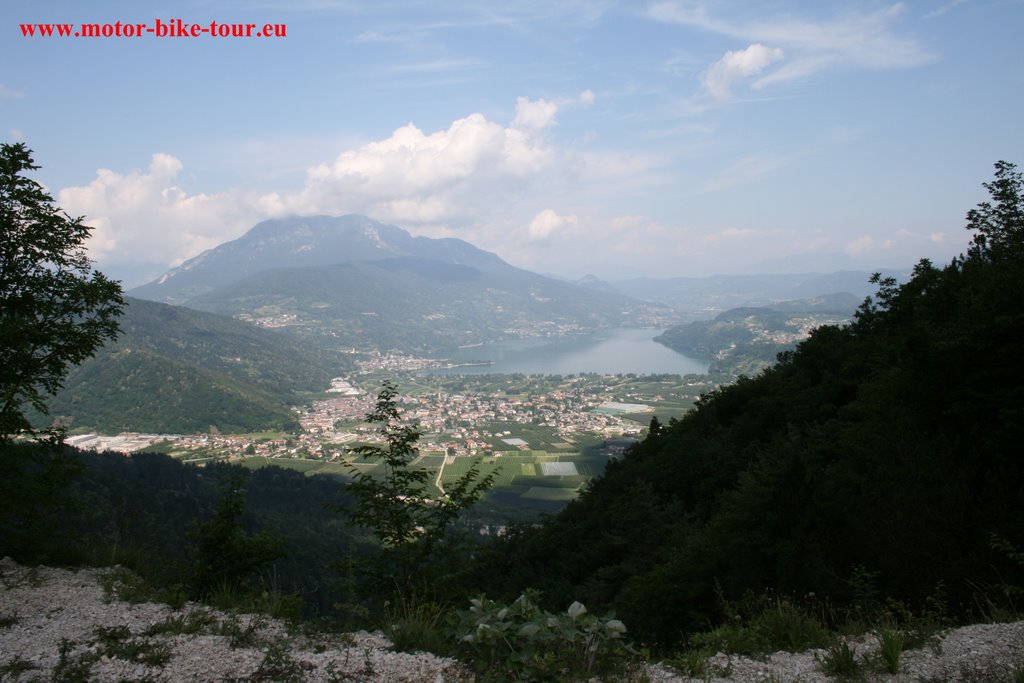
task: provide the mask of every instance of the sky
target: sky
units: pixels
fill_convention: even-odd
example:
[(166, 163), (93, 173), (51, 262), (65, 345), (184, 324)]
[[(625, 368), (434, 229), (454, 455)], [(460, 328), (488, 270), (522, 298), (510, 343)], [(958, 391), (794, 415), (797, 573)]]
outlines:
[[(590, 273), (603, 279), (908, 267), (923, 257), (941, 264), (965, 250), (970, 238), (963, 216), (982, 199), (997, 159), (1023, 164), (1024, 0), (958, 0), (811, 2), (492, 0), (415, 2), (398, 0), (199, 0), (176, 2), (4, 0), (0, 13), (0, 141), (26, 143), (42, 168), (34, 174), (66, 212), (94, 226), (88, 249), (98, 268), (133, 287), (271, 217), (360, 213), (420, 235), (462, 238), (526, 269), (573, 279)], [(284, 36), (25, 37), (22, 24), (56, 23), (158, 26), (269, 24)]]

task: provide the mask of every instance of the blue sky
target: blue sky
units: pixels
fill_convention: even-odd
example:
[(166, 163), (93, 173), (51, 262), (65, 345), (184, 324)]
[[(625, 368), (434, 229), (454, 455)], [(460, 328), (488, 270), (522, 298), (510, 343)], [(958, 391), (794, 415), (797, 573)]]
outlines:
[[(925, 257), (944, 263), (968, 244), (963, 215), (980, 200), (998, 158), (1024, 164), (1021, 114), (1024, 103), (1024, 3), (1019, 0), (941, 0), (914, 2), (642, 2), (512, 1), (206, 0), (173, 3), (9, 1), (0, 6), (0, 135), (33, 148), (41, 180), (71, 215), (84, 215), (95, 228), (89, 248), (100, 268), (132, 285), (240, 234), (260, 220), (281, 215), (363, 213), (418, 234), (461, 237), (524, 268), (572, 277), (593, 273), (603, 278), (901, 267)], [(153, 23), (164, 22), (285, 24), (285, 38), (25, 38), (20, 23)]]

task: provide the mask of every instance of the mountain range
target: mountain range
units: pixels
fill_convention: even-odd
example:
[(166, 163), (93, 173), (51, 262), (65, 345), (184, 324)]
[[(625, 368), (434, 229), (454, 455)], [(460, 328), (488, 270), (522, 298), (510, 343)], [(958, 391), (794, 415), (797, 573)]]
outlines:
[[(810, 299), (830, 294), (847, 293), (861, 300), (875, 293), (877, 287), (870, 282), (872, 272), (847, 270), (830, 273), (796, 273), (740, 275), (717, 275), (705, 277), (641, 278), (619, 280), (603, 280), (591, 275), (578, 280), (576, 284), (591, 289), (672, 306), (687, 320), (706, 320), (720, 312), (734, 308), (770, 306), (785, 301)], [(908, 278), (909, 271), (881, 270), (883, 276), (892, 277), (901, 282)]]
[[(302, 403), (352, 365), (351, 349), (392, 349), (439, 356), (454, 347), (511, 337), (555, 335), (624, 326), (671, 328), (659, 341), (691, 355), (709, 355), (713, 345), (752, 333), (747, 324), (732, 314), (695, 327), (672, 327), (681, 321), (706, 318), (727, 305), (752, 305), (837, 291), (868, 292), (868, 273), (790, 276), (729, 276), (607, 282), (592, 276), (576, 283), (530, 273), (460, 239), (415, 237), (400, 228), (357, 215), (284, 218), (262, 222), (240, 237), (193, 258), (154, 281), (130, 291), (120, 338), (69, 374), (64, 387), (50, 402), (51, 414), (67, 417), (72, 427), (105, 431), (198, 432), (214, 427), (226, 432), (294, 427), (293, 405)], [(763, 328), (782, 325), (793, 313), (757, 312)], [(760, 345), (755, 356), (759, 367), (774, 358), (775, 346)], [(37, 414), (37, 425), (48, 419)]]
[(414, 237), (404, 230), (357, 215), (297, 217), (262, 222), (241, 237), (192, 258), (155, 281), (130, 291), (133, 296), (186, 306), (256, 322), (263, 326), (286, 327), (335, 345), (393, 348), (409, 351), (430, 352), (507, 337), (548, 335), (634, 325), (664, 325), (677, 319), (667, 304), (643, 302), (620, 294), (597, 291), (516, 268), (494, 255), (459, 239)]

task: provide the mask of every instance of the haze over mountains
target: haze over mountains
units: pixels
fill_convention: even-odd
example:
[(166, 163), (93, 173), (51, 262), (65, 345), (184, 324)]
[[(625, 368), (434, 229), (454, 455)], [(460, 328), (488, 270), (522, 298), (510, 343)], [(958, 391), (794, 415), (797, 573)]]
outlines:
[(238, 239), (223, 244), (188, 261), (154, 281), (130, 291), (133, 296), (180, 305), (330, 338), (334, 343), (430, 352), (507, 337), (559, 334), (619, 326), (667, 327), (680, 321), (707, 318), (724, 309), (846, 292), (862, 298), (872, 291), (868, 273), (849, 271), (831, 274), (717, 276), (705, 278), (606, 280), (590, 276), (573, 284), (520, 269), (460, 239), (415, 237), (401, 228), (358, 215), (294, 217), (262, 222)]
[[(330, 378), (350, 370), (354, 358), (344, 350), (394, 350), (441, 358), (455, 347), (508, 338), (586, 332), (615, 327), (670, 328), (659, 341), (683, 354), (715, 359), (717, 371), (754, 371), (772, 360), (806, 306), (784, 310), (776, 302), (847, 292), (839, 301), (847, 315), (872, 290), (867, 273), (735, 276), (697, 278), (607, 280), (591, 277), (573, 283), (524, 271), (462, 240), (415, 237), (400, 228), (357, 215), (294, 217), (260, 223), (240, 238), (210, 250), (130, 293), (119, 340), (74, 370), (51, 403), (51, 414), (71, 418), (71, 426), (105, 431), (197, 432), (215, 425), (224, 432), (292, 427), (295, 417), (291, 408), (326, 388)], [(771, 309), (722, 310), (769, 304)], [(37, 425), (49, 420), (36, 415)], [(732, 354), (718, 353), (730, 345)]]
[(677, 318), (669, 305), (643, 302), (620, 294), (596, 291), (522, 270), (461, 240), (414, 237), (400, 228), (355, 215), (298, 217), (262, 222), (240, 238), (224, 244), (182, 264), (155, 281), (131, 291), (132, 295), (255, 321), (265, 326), (286, 327), (346, 345), (431, 352), (506, 337), (560, 334), (620, 326), (666, 326)]

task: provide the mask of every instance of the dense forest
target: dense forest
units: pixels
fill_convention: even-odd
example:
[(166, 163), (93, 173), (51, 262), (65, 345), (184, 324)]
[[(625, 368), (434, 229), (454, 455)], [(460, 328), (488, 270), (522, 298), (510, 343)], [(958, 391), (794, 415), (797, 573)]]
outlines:
[(663, 645), (677, 644), (686, 633), (715, 624), (722, 616), (716, 593), (732, 598), (769, 589), (781, 594), (828, 596), (838, 608), (863, 597), (865, 576), (876, 594), (916, 604), (943, 592), (953, 610), (966, 610), (978, 585), (1020, 575), (995, 546), (1024, 542), (1024, 355), (1024, 184), (1012, 165), (999, 163), (995, 181), (986, 185), (994, 199), (968, 214), (968, 228), (975, 233), (970, 251), (943, 268), (922, 260), (905, 285), (877, 277), (878, 293), (861, 306), (852, 325), (822, 327), (770, 369), (706, 395), (692, 413), (653, 432), (560, 514), (539, 527), (524, 527), (489, 547), (480, 566), (480, 585), (491, 594), (509, 598), (524, 586), (538, 587), (554, 605), (576, 599), (599, 608), (614, 608), (636, 635)]
[[(530, 587), (542, 607), (558, 611), (578, 599), (596, 614), (613, 608), (636, 640), (666, 651), (686, 646), (689, 635), (722, 622), (724, 603), (752, 594), (820, 596), (838, 613), (888, 599), (910, 607), (938, 603), (954, 617), (970, 616), (973, 601), (991, 585), (1024, 585), (1019, 549), (1024, 541), (1024, 469), (1019, 446), (1024, 436), (1024, 181), (1013, 165), (999, 163), (988, 201), (967, 215), (974, 239), (968, 252), (942, 268), (922, 260), (907, 283), (877, 277), (878, 293), (864, 302), (849, 326), (824, 326), (770, 368), (705, 395), (692, 412), (664, 426), (652, 420), (650, 435), (609, 466), (575, 502), (540, 524), (514, 527), (502, 537), (459, 545), (439, 543), (407, 586), (428, 587), (432, 603), (458, 607), (480, 593), (509, 602)], [(307, 612), (344, 620), (378, 613), (383, 596), (358, 585), (376, 553), (369, 530), (350, 526), (343, 480), (267, 468), (252, 473), (224, 463), (195, 469), (158, 454), (89, 454), (62, 447), (1, 442), (4, 476), (0, 481), (0, 553), (22, 562), (125, 564), (159, 585), (209, 595), (211, 547), (224, 549), (218, 576), (236, 579), (253, 589), (299, 595)], [(379, 572), (373, 578), (378, 587), (389, 577)]]
[(47, 426), (55, 415), (70, 428), (98, 429), (103, 432), (136, 431), (160, 433), (203, 433), (213, 426), (225, 432), (298, 428), (292, 405), (301, 403), (305, 394), (324, 391), (332, 377), (352, 365), (348, 355), (302, 342), (285, 332), (258, 328), (248, 323), (200, 311), (127, 297), (118, 339), (108, 342), (97, 354), (71, 369), (60, 390), (48, 401), (50, 415), (31, 414), (34, 425)]

